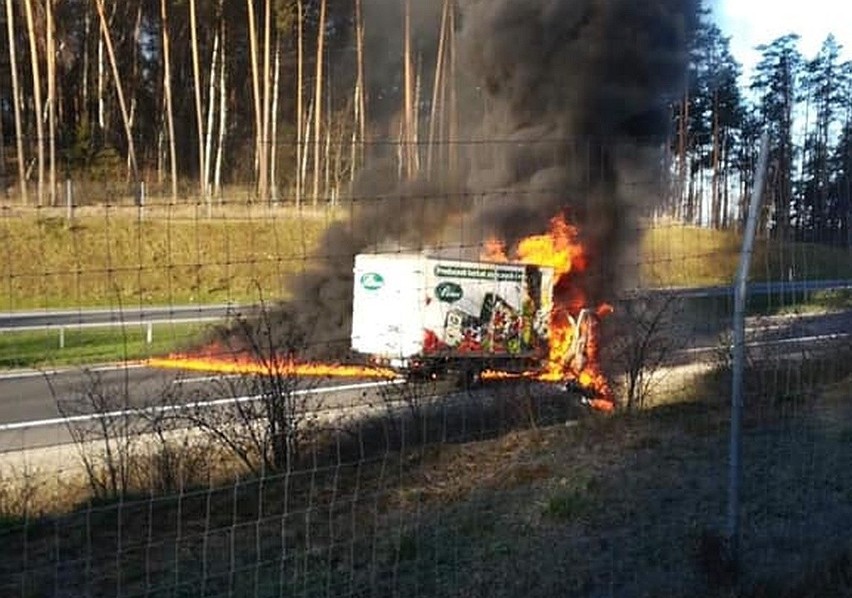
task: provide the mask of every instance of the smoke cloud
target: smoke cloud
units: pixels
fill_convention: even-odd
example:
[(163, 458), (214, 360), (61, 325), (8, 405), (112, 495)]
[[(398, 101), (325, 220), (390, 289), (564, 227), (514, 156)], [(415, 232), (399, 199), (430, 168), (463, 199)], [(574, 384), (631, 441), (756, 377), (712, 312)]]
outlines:
[[(639, 213), (654, 201), (661, 178), (661, 150), (669, 129), (668, 105), (681, 93), (686, 69), (686, 49), (696, 21), (699, 0), (462, 0), (459, 7), (457, 35), (460, 107), (465, 110), (457, 142), (459, 163), (450, 171), (400, 185), (393, 160), (378, 160), (368, 167), (355, 188), (352, 217), (330, 228), (307, 272), (292, 279), (293, 299), (281, 308), (313, 339), (309, 353), (314, 357), (338, 357), (348, 349), (354, 255), (365, 250), (435, 248), (453, 243), (474, 258), (483, 239), (494, 236), (510, 244), (526, 235), (546, 231), (550, 218), (562, 212), (579, 228), (591, 259), (583, 284), (591, 301), (610, 299), (620, 285), (630, 283), (631, 270), (624, 256), (635, 249)], [(383, 49), (384, 55), (399, 52), (396, 47)], [(374, 8), (388, 1), (373, 0)]]

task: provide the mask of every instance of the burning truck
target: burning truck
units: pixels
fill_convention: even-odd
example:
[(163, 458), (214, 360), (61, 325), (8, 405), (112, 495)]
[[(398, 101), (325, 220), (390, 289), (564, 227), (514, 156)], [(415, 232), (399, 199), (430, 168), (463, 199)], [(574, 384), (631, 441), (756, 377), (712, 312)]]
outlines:
[(420, 254), (381, 253), (357, 255), (355, 259), (351, 342), (353, 350), (371, 357), (374, 362), (412, 373), (459, 367), (477, 376), (486, 369), (499, 369), (525, 364), (529, 367), (547, 355), (549, 313), (552, 307), (553, 269), (539, 266), (451, 260)]
[(559, 289), (574, 266), (582, 267), (581, 253), (571, 241), (575, 231), (559, 217), (552, 222), (550, 234), (527, 238), (517, 247), (514, 260), (508, 260), (501, 243), (489, 242), (480, 261), (449, 259), (426, 253), (363, 253), (355, 256), (351, 340), (352, 351), (366, 356), (372, 363), (411, 376), (459, 374), (467, 385), (483, 379), (527, 378), (563, 384), (595, 407), (610, 410), (613, 404), (608, 384), (597, 366), (597, 323), (610, 308), (603, 306), (596, 309), (561, 301)]
[(459, 374), (467, 385), (482, 380), (528, 379), (560, 384), (594, 408), (609, 411), (614, 407), (613, 395), (598, 363), (598, 322), (612, 309), (605, 305), (589, 308), (580, 281), (574, 275), (586, 269), (585, 253), (574, 228), (561, 216), (552, 219), (549, 232), (521, 239), (509, 252), (502, 242), (491, 240), (485, 244), (479, 260), (449, 259), (427, 253), (364, 253), (355, 255), (351, 321), (351, 348), (372, 363), (350, 363), (303, 361), (292, 355), (266, 355), (263, 359), (249, 350), (241, 352), (214, 344), (193, 354), (176, 354), (147, 360), (150, 366), (230, 374), (281, 374), (299, 376), (367, 378)]

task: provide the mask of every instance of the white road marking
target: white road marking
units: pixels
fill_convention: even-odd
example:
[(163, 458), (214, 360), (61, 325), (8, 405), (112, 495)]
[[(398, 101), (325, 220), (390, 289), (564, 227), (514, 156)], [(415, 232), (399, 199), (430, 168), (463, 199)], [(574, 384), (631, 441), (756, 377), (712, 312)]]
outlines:
[[(143, 409), (118, 410), (114, 411), (30, 421), (14, 422), (0, 425), (0, 432), (4, 432), (57, 425), (123, 417), (136, 415), (165, 413), (190, 408), (203, 408), (256, 401), (263, 395), (246, 396), (220, 399), (208, 401), (200, 401), (178, 405), (169, 405)], [(405, 379), (395, 379), (387, 381), (360, 383), (298, 390), (292, 392), (292, 396), (301, 396), (323, 394), (341, 391), (361, 390), (405, 383)]]
[(0, 380), (10, 380), (49, 376), (55, 376), (70, 373), (86, 371), (91, 372), (99, 372), (116, 371), (130, 369), (138, 369), (147, 367), (146, 364), (137, 362), (109, 365), (103, 365), (86, 368), (80, 366), (63, 368), (59, 368), (51, 370), (27, 370), (0, 374)]
[(172, 381), (172, 385), (181, 385), (195, 383), (200, 383), (212, 381), (241, 378), (243, 376), (239, 374), (221, 374), (217, 375), (202, 376), (187, 378), (180, 378)]

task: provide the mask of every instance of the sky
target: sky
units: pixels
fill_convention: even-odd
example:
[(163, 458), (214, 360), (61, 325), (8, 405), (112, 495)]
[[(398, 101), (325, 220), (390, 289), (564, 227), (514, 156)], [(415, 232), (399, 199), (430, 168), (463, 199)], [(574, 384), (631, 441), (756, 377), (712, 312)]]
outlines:
[(807, 60), (814, 57), (828, 34), (833, 33), (843, 47), (842, 59), (852, 61), (852, 3), (848, 0), (717, 0), (714, 9), (720, 29), (731, 38), (731, 49), (734, 56), (743, 66), (744, 76), (748, 76), (750, 69), (758, 62), (760, 53), (753, 49), (758, 45), (768, 43), (780, 36), (793, 32), (800, 34), (799, 48)]

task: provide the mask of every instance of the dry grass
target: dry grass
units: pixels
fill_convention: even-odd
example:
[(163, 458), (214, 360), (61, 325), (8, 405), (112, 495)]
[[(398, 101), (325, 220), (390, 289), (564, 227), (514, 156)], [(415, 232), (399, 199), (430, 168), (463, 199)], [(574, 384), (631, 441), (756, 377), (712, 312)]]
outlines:
[(70, 222), (60, 216), (7, 214), (0, 222), (0, 311), (32, 308), (238, 302), (281, 297), (289, 274), (311, 266), (308, 255), (330, 220), (286, 211), (263, 218), (238, 218), (231, 214), (218, 218), (173, 214), (166, 218), (138, 218), (135, 212), (102, 208), (80, 214)]
[[(741, 237), (732, 231), (718, 231), (695, 227), (668, 224), (648, 229), (642, 241), (641, 279), (646, 286), (705, 286), (729, 284), (733, 281), (739, 258)], [(852, 257), (851, 250), (804, 243), (780, 243), (758, 238), (752, 262), (751, 276), (753, 280), (789, 280), (852, 279)]]
[[(844, 543), (849, 542), (842, 523), (852, 512), (852, 480), (836, 473), (852, 469), (849, 382), (838, 369), (835, 381), (793, 411), (772, 401), (754, 402), (746, 415), (744, 508), (746, 566), (741, 592), (725, 591), (702, 565), (699, 540), (706, 531), (720, 528), (724, 512), (727, 442), (727, 407), (718, 390), (713, 399), (669, 405), (634, 416), (583, 418), (569, 426), (549, 418), (529, 429), (517, 395), (442, 408), (407, 427), (381, 419), (327, 438), (292, 472), (186, 489), (170, 496), (127, 498), (118, 504), (87, 505), (59, 520), (33, 521), (27, 526), (29, 589), (51, 587), (58, 571), (72, 594), (76, 589), (133, 592), (181, 591), (182, 595), (245, 594), (479, 596), (790, 596), (829, 595), (842, 581)], [(19, 576), (18, 527), (2, 533), (3, 562)], [(414, 431), (427, 429), (441, 439), (418, 445)], [(90, 557), (87, 571), (69, 555)], [(798, 593), (804, 583), (823, 592)], [(67, 555), (64, 566), (55, 564), (56, 555)], [(711, 375), (704, 392), (719, 384)], [(466, 421), (467, 434), (459, 434), (459, 421)], [(86, 532), (97, 541), (86, 545)]]
[[(36, 308), (235, 302), (281, 297), (289, 274), (312, 266), (310, 255), (320, 235), (330, 223), (346, 217), (347, 209), (273, 207), (244, 203), (207, 206), (199, 203), (149, 205), (142, 211), (131, 205), (119, 205), (77, 208), (69, 221), (65, 208), (24, 209), (12, 206), (0, 207), (0, 311)], [(641, 281), (648, 286), (698, 286), (730, 283), (737, 264), (740, 238), (734, 233), (662, 224), (645, 232), (642, 246)], [(787, 244), (782, 248), (767, 242), (757, 242), (752, 276), (756, 279), (852, 278), (852, 261), (848, 252), (816, 245)]]

